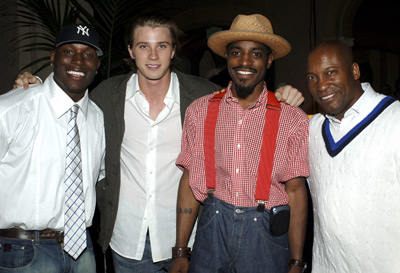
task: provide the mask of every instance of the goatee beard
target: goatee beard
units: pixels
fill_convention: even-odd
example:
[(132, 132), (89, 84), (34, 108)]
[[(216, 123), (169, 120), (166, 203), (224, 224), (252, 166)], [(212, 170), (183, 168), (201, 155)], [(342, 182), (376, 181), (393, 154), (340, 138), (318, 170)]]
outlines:
[(254, 87), (252, 86), (236, 86), (236, 93), (239, 98), (244, 99), (246, 98), (254, 92)]

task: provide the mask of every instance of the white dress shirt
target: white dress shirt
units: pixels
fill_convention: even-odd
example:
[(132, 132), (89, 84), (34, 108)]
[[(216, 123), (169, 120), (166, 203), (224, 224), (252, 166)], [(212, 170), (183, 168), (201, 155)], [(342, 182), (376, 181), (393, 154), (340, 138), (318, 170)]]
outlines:
[[(28, 92), (20, 88), (0, 96), (0, 190), (1, 194), (0, 203), (0, 229), (18, 227), (28, 230), (42, 230), (47, 228), (64, 231), (65, 167), (67, 132), (70, 107), (75, 103), (55, 82), (51, 73), (43, 84), (32, 86)], [(77, 122), (80, 135), (85, 204), (86, 227), (91, 226), (95, 207), (95, 185), (100, 176), (104, 178), (104, 165), (105, 143), (103, 113), (88, 97), (87, 91), (85, 95), (78, 103), (80, 107), (77, 117)]]
[(180, 113), (179, 84), (176, 74), (172, 73), (169, 89), (164, 100), (165, 106), (156, 119), (152, 120), (149, 115), (149, 104), (144, 95), (139, 89), (138, 78), (137, 74), (133, 74), (127, 85), (124, 117), (125, 121), (125, 131), (122, 144), (121, 159), (121, 183), (118, 212), (110, 245), (115, 252), (124, 257), (141, 261), (143, 255), (147, 231), (149, 230), (153, 261), (155, 262), (171, 258), (171, 247), (175, 245), (176, 231), (176, 206), (178, 186), (182, 173), (175, 165), (175, 161), (180, 151), (180, 146), (182, 130)]

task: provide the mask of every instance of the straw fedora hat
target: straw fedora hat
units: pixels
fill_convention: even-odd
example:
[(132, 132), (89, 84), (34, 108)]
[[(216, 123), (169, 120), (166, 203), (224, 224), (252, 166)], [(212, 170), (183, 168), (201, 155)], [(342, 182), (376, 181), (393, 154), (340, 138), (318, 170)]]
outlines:
[(289, 42), (280, 36), (274, 34), (272, 26), (269, 20), (261, 14), (254, 14), (252, 15), (238, 15), (233, 21), (229, 30), (217, 32), (210, 36), (208, 40), (208, 46), (213, 52), (223, 57), (224, 57), (229, 44), (236, 41), (255, 41), (266, 45), (270, 47), (275, 60), (284, 57), (290, 52), (291, 48)]

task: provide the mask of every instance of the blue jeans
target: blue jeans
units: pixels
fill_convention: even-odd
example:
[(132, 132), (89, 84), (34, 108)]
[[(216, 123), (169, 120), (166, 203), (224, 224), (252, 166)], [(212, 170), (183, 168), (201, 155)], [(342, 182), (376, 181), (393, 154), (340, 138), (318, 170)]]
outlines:
[(233, 206), (214, 197), (205, 199), (203, 213), (199, 222), (189, 268), (189, 273), (202, 273), (206, 272), (225, 273), (237, 272), (244, 273), (256, 273), (260, 272), (265, 273), (285, 273), (289, 270), (288, 261), (290, 254), (287, 234), (277, 237), (272, 236), (269, 232), (269, 211), (257, 212), (256, 208), (248, 207), (241, 207)]
[(96, 273), (96, 265), (94, 255), (93, 247), (89, 232), (87, 232), (87, 249), (83, 251), (76, 261), (65, 252), (63, 250), (63, 246), (55, 240), (38, 240), (38, 236), (36, 240), (22, 240), (2, 238), (0, 236), (0, 273), (7, 273), (11, 272), (20, 273), (60, 273), (64, 272), (79, 273)]
[(123, 257), (113, 251), (112, 252), (114, 269), (116, 273), (159, 273), (168, 272), (171, 264), (171, 259), (166, 260), (155, 263), (153, 263), (151, 251), (150, 239), (147, 233), (144, 252), (141, 260), (136, 260)]

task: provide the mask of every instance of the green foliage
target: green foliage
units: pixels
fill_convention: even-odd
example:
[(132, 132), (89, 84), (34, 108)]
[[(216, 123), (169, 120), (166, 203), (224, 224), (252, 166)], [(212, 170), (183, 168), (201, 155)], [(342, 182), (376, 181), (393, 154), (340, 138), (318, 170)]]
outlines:
[(85, 0), (93, 9), (93, 14), (89, 11), (85, 10), (81, 4), (82, 0), (70, 0), (74, 5), (81, 12), (79, 18), (83, 22), (94, 26), (99, 33), (101, 38), (101, 46), (104, 53), (99, 71), (100, 78), (105, 79), (113, 75), (125, 73), (128, 69), (124, 64), (124, 59), (129, 57), (124, 41), (125, 25), (130, 18), (140, 9), (140, 5), (146, 1), (118, 0)]
[[(125, 73), (128, 69), (124, 64), (124, 59), (129, 57), (124, 40), (125, 26), (128, 20), (139, 13), (151, 3), (153, 4), (158, 1), (137, 0), (37, 0), (18, 0), (17, 2), (5, 3), (0, 6), (0, 16), (18, 15), (18, 22), (10, 22), (11, 28), (15, 30), (21, 28), (25, 30), (23, 35), (20, 36), (13, 41), (16, 44), (22, 42), (23, 46), (15, 47), (15, 49), (21, 49), (25, 52), (38, 51), (50, 52), (54, 46), (54, 42), (60, 29), (65, 25), (80, 22), (91, 25), (99, 32), (101, 39), (101, 46), (104, 53), (98, 75), (97, 80), (103, 80), (114, 75)], [(39, 68), (32, 72), (37, 73), (50, 65), (50, 57), (45, 57), (34, 60), (19, 70), (23, 71), (34, 65), (39, 65)], [(35, 38), (39, 42), (32, 43), (31, 38)], [(87, 5), (93, 10), (86, 10)], [(32, 32), (32, 26), (36, 27)]]
[[(17, 37), (10, 41), (14, 48), (23, 52), (38, 51), (43, 51), (47, 53), (54, 49), (54, 43), (60, 29), (64, 25), (75, 23), (78, 18), (79, 12), (76, 8), (72, 7), (69, 0), (64, 1), (64, 5), (58, 0), (18, 0), (18, 2), (7, 2), (1, 5), (0, 16), (6, 16), (17, 15), (17, 21), (10, 23), (10, 28), (14, 30), (21, 28), (25, 33)], [(33, 73), (35, 74), (42, 70), (46, 67), (50, 65), (50, 56), (38, 58), (20, 69), (21, 72), (34, 65), (41, 65)], [(33, 37), (37, 42), (31, 43)]]

